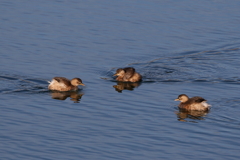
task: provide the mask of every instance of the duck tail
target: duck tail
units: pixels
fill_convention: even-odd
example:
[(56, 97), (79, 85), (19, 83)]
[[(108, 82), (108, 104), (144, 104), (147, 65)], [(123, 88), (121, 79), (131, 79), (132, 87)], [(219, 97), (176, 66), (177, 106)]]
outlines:
[(210, 108), (212, 106), (205, 101), (201, 103), (203, 104), (205, 108)]

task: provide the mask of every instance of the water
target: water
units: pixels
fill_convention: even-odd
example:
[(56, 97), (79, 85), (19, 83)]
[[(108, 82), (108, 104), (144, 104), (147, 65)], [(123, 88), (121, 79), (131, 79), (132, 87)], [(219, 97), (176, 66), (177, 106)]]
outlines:
[[(134, 160), (147, 159), (239, 159), (240, 131), (239, 109), (240, 71), (240, 40), (239, 1), (226, 1), (222, 0), (208, 1), (109, 1), (48, 1), (0, 1), (0, 83), (0, 97), (1, 101), (0, 110), (0, 159), (12, 160), (19, 159), (43, 159), (47, 160), (58, 159), (130, 159)], [(173, 100), (183, 93), (192, 96), (202, 96), (213, 106), (209, 113), (187, 113), (179, 112), (177, 107), (178, 103)], [(86, 86), (76, 93), (61, 93), (51, 92), (47, 90), (48, 81), (55, 76), (61, 76), (69, 78), (80, 77)], [(135, 67), (137, 71), (143, 75), (143, 82), (139, 84), (127, 84), (117, 83), (112, 76), (117, 68), (130, 66)]]

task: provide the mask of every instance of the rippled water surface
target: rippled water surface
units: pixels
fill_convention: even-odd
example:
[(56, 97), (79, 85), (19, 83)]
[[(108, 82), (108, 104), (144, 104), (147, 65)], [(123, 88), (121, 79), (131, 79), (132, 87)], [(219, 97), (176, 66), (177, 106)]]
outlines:
[[(0, 5), (0, 94), (0, 159), (8, 160), (25, 159), (63, 160), (88, 159), (129, 159), (134, 160), (145, 159), (178, 159), (182, 160), (191, 159), (224, 159), (239, 159), (240, 133), (240, 57), (240, 16), (239, 12), (240, 2), (236, 0), (228, 1), (223, 0), (183, 1), (158, 1), (154, 0), (146, 1), (79, 1), (75, 0), (65, 1), (58, 0), (26, 1), (11, 1), (1, 0)], [(183, 93), (191, 96), (201, 96), (208, 100), (212, 107), (209, 113), (189, 112), (180, 112), (174, 99)], [(49, 82), (54, 76), (62, 76), (70, 79), (76, 77), (81, 78), (86, 86), (81, 88), (78, 92), (49, 92), (47, 88)], [(133, 66), (143, 77), (143, 83), (117, 83), (112, 76), (117, 68)]]

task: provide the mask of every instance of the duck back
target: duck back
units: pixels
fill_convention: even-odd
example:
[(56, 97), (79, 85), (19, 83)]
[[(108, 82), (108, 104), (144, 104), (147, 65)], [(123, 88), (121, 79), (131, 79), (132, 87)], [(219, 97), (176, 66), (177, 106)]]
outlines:
[(137, 82), (142, 80), (142, 76), (138, 73), (136, 71), (133, 76), (128, 80), (132, 82)]

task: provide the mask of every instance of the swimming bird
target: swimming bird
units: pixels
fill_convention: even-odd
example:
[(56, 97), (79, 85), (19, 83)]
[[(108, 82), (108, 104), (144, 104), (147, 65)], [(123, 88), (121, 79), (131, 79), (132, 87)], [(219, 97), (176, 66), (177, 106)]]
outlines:
[(118, 81), (129, 82), (138, 82), (142, 80), (142, 76), (138, 73), (136, 72), (134, 68), (130, 67), (125, 67), (127, 68), (121, 68), (117, 69), (115, 74), (112, 76), (119, 76), (115, 79)]
[(174, 100), (176, 101), (180, 101), (182, 102), (178, 105), (179, 109), (190, 110), (207, 111), (209, 110), (211, 105), (208, 104), (204, 98), (200, 97), (195, 97), (189, 98), (186, 94), (182, 94), (180, 95), (179, 95), (177, 99)]
[(83, 81), (79, 78), (73, 78), (71, 81), (66, 78), (62, 77), (54, 77), (51, 82), (48, 83), (50, 83), (48, 87), (49, 90), (64, 91), (74, 91), (78, 90), (78, 85), (86, 86), (81, 82)]

